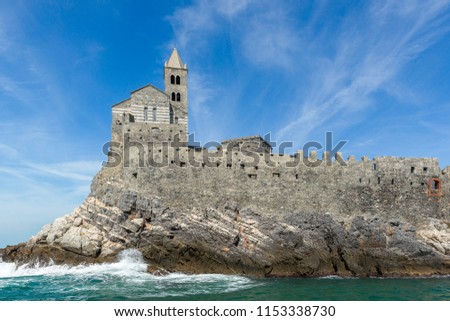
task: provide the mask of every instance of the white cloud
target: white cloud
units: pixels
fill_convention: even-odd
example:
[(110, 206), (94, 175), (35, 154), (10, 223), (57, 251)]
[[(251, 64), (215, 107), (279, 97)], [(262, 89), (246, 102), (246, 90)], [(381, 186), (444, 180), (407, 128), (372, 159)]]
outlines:
[(289, 13), (287, 9), (277, 3), (269, 3), (265, 8), (240, 21), (241, 25), (236, 27), (241, 35), (240, 43), (245, 57), (252, 64), (260, 68), (271, 67), (282, 67), (287, 70), (292, 69), (298, 69), (302, 62), (298, 60), (299, 48), (301, 48), (300, 35), (298, 31), (289, 19)]
[(255, 1), (249, 0), (224, 0), (217, 3), (217, 11), (222, 14), (231, 19), (235, 17), (237, 15), (242, 12), (248, 7), (250, 3)]
[[(362, 112), (373, 105), (373, 94), (381, 90), (392, 94), (398, 100), (419, 99), (413, 93), (401, 90), (403, 85), (395, 83), (395, 78), (407, 63), (432, 45), (450, 30), (449, 16), (446, 12), (450, 1), (416, 1), (400, 2), (396, 1), (376, 2), (348, 12), (338, 24), (335, 20), (332, 28), (326, 23), (329, 13), (321, 2), (313, 5), (311, 16), (300, 22), (297, 16), (299, 12), (292, 9), (292, 4), (285, 2), (224, 1), (218, 5), (209, 1), (200, 0), (189, 6), (180, 8), (169, 19), (173, 26), (177, 44), (183, 48), (189, 46), (189, 54), (194, 60), (210, 48), (212, 40), (227, 32), (236, 51), (236, 44), (240, 51), (236, 55), (241, 55), (254, 67), (261, 69), (283, 69), (287, 78), (295, 82), (301, 80), (305, 90), (296, 93), (294, 87), (289, 87), (292, 104), (285, 111), (290, 118), (281, 123), (275, 135), (276, 139), (303, 141), (311, 131), (343, 113)], [(205, 83), (199, 88), (191, 87), (191, 97), (203, 95), (209, 99), (216, 90)], [(194, 111), (206, 108), (207, 100), (203, 98), (195, 102)], [(206, 69), (196, 71), (202, 78), (209, 78)], [(203, 124), (214, 122), (205, 111)], [(221, 101), (229, 98), (221, 97)]]
[(197, 130), (195, 139), (209, 139), (213, 137), (217, 137), (217, 131), (218, 129), (214, 122), (210, 121), (212, 117), (210, 107), (215, 95), (216, 95), (217, 91), (206, 76), (196, 72), (191, 72), (189, 78), (189, 82), (190, 100), (189, 104), (190, 114), (190, 118)]
[[(32, 189), (36, 186), (40, 186), (46, 182), (50, 182), (49, 184), (54, 184), (59, 185), (59, 183), (52, 183), (51, 179), (61, 179), (65, 184), (69, 185), (73, 184), (77, 185), (89, 183), (101, 167), (101, 161), (81, 161), (61, 163), (51, 164), (35, 164), (31, 162), (21, 161), (17, 157), (13, 163), (4, 164), (0, 164), (0, 173), (3, 173), (3, 177), (11, 176), (16, 178), (27, 184), (28, 187)], [(0, 151), (2, 151), (1, 146), (0, 147)], [(11, 152), (11, 150), (6, 151)]]
[(10, 44), (6, 34), (4, 27), (0, 24), (0, 54), (6, 53), (5, 52), (9, 50)]
[[(201, 43), (204, 34), (213, 30), (218, 26), (214, 19), (215, 7), (210, 1), (199, 0), (192, 6), (183, 7), (175, 11), (173, 15), (168, 18), (172, 25), (175, 31), (175, 37), (174, 44), (179, 48), (184, 48), (188, 45), (194, 43), (198, 45)], [(169, 46), (173, 48), (173, 45)]]
[(91, 42), (86, 45), (81, 55), (81, 57), (75, 60), (74, 64), (77, 65), (89, 63), (96, 62), (100, 56), (102, 52), (103, 52), (107, 49), (104, 46), (97, 42)]
[(20, 154), (16, 149), (7, 145), (3, 144), (0, 143), (0, 158), (5, 159), (12, 159), (17, 158)]
[(14, 38), (14, 33), (10, 33), (11, 26), (12, 22), (9, 15), (8, 16), (8, 11), (4, 8), (0, 7), (0, 57), (4, 57), (7, 52), (9, 52), (12, 42), (13, 36)]
[[(26, 106), (26, 108), (32, 108), (36, 106), (36, 101), (40, 99), (40, 95), (36, 95), (36, 88), (33, 88), (35, 84), (33, 81), (24, 81), (0, 73), (0, 94), (11, 97), (18, 102), (19, 102), (19, 106)], [(3, 102), (3, 108), (8, 108), (8, 106)]]
[(33, 164), (29, 163), (24, 166), (32, 170), (32, 174), (36, 175), (53, 176), (65, 179), (72, 180), (90, 182), (95, 174), (100, 168), (102, 162), (96, 161), (78, 161), (74, 162), (70, 162), (51, 164)]
[[(91, 180), (100, 167), (100, 161), (83, 161), (49, 164), (35, 164), (25, 161), (21, 161), (19, 156), (13, 164), (0, 164), (0, 179), (2, 183), (0, 187), (0, 221), (1, 231), (0, 248), (8, 243), (13, 244), (27, 239), (44, 225), (69, 212), (79, 205), (89, 193)], [(3, 150), (11, 151), (11, 149), (0, 147)]]
[[(313, 129), (324, 124), (341, 112), (349, 112), (360, 111), (372, 105), (372, 94), (380, 90), (384, 90), (386, 84), (393, 80), (407, 63), (428, 48), (449, 31), (449, 24), (442, 24), (449, 19), (442, 16), (442, 9), (449, 2), (441, 2), (436, 5), (425, 6), (418, 2), (414, 4), (408, 2), (407, 6), (385, 5), (377, 9), (377, 2), (366, 17), (348, 16), (352, 23), (344, 23), (337, 39), (335, 57), (330, 59), (327, 67), (317, 70), (318, 81), (311, 86), (309, 95), (296, 107), (298, 116), (284, 125), (276, 134), (277, 139), (293, 138), (299, 141), (303, 140)], [(364, 19), (364, 24), (358, 23), (359, 19)], [(320, 58), (321, 54), (319, 50), (316, 55)]]

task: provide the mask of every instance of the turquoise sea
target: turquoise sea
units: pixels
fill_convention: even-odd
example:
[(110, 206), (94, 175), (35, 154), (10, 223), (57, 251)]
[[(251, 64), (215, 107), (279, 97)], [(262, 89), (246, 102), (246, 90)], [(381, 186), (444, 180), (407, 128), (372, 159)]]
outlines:
[(407, 279), (374, 278), (368, 279), (348, 278), (344, 279), (335, 277), (308, 279), (298, 278), (273, 278), (269, 279), (219, 275), (195, 275), (173, 274), (165, 276), (154, 276), (146, 273), (146, 266), (140, 253), (135, 250), (128, 250), (120, 254), (119, 262), (115, 263), (71, 267), (65, 266), (51, 266), (30, 268), (23, 266), (18, 268), (13, 264), (0, 262), (0, 301), (11, 300), (296, 300), (450, 300), (450, 277), (442, 277)]

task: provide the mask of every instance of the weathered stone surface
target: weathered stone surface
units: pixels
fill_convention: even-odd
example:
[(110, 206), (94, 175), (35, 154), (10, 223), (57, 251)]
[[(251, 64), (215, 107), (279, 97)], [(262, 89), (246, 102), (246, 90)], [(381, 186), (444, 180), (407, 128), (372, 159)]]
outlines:
[[(268, 213), (260, 211), (254, 204), (240, 208), (239, 204), (231, 204), (229, 200), (216, 207), (186, 207), (182, 209), (171, 206), (170, 200), (144, 193), (126, 191), (119, 185), (99, 185), (96, 179), (91, 196), (73, 213), (57, 220), (51, 225), (45, 226), (42, 231), (28, 242), (5, 249), (5, 259), (19, 263), (53, 261), (59, 263), (103, 262), (113, 260), (121, 250), (132, 247), (140, 249), (149, 263), (151, 271), (178, 271), (190, 273), (219, 273), (264, 276), (315, 276), (335, 274), (345, 276), (410, 276), (434, 274), (445, 274), (450, 272), (449, 245), (450, 238), (448, 221), (435, 218), (424, 218), (414, 221), (398, 218), (394, 220), (387, 215), (353, 216), (343, 217), (332, 213), (272, 212)], [(107, 204), (93, 194), (102, 195), (96, 188), (107, 188), (106, 195), (114, 195)], [(132, 211), (141, 211), (142, 216)]]
[(72, 226), (64, 233), (60, 241), (59, 240), (59, 245), (64, 249), (78, 254), (82, 254), (81, 238), (80, 234), (81, 228)]

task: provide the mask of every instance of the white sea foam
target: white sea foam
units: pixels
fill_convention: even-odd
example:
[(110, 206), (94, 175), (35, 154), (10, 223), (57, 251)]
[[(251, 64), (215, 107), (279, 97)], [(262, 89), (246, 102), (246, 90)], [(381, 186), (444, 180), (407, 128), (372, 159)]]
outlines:
[(0, 263), (0, 277), (5, 278), (29, 276), (38, 276), (42, 275), (49, 276), (68, 275), (66, 274), (79, 275), (87, 274), (88, 275), (107, 274), (129, 276), (146, 272), (147, 265), (144, 261), (142, 254), (138, 250), (130, 249), (120, 253), (118, 257), (118, 262), (111, 263), (71, 266), (65, 265), (56, 265), (52, 263), (42, 266), (36, 264), (32, 267), (28, 264), (17, 267), (14, 263)]
[[(165, 289), (169, 286), (177, 287), (182, 286), (192, 294), (208, 292), (209, 287), (219, 287), (222, 292), (227, 292), (249, 286), (254, 282), (245, 277), (214, 274), (210, 274), (188, 275), (180, 273), (173, 273), (163, 276), (155, 276), (147, 272), (147, 266), (141, 253), (135, 249), (130, 249), (124, 251), (119, 254), (117, 262), (113, 263), (96, 264), (72, 266), (51, 264), (44, 266), (37, 265), (33, 266), (25, 265), (17, 267), (12, 263), (0, 263), (0, 278), (13, 278), (43, 276), (48, 277), (68, 276), (82, 279), (96, 277), (103, 279), (111, 277), (126, 279), (126, 282), (137, 285), (149, 282), (156, 288)], [(174, 293), (166, 295), (177, 295), (176, 291)]]
[(2, 278), (11, 277), (14, 273), (16, 269), (16, 265), (12, 263), (7, 263), (1, 262), (0, 265), (0, 278)]
[(344, 279), (343, 277), (335, 275), (330, 275), (328, 276), (324, 276), (316, 278), (319, 279), (327, 279), (325, 280), (334, 279)]

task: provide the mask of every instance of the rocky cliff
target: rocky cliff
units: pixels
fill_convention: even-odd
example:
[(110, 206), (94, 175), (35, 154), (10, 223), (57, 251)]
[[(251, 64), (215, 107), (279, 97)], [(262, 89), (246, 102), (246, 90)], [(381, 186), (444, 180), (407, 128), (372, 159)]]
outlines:
[[(328, 185), (327, 194), (331, 199), (322, 200), (313, 187), (301, 193), (285, 189), (280, 181), (256, 189), (255, 181), (232, 175), (220, 180), (212, 169), (195, 170), (187, 168), (130, 170), (115, 168), (103, 168), (93, 181), (90, 194), (81, 206), (71, 213), (46, 226), (26, 243), (7, 247), (4, 251), (4, 260), (20, 263), (47, 262), (74, 264), (112, 261), (121, 250), (128, 248), (138, 248), (149, 262), (149, 272), (161, 270), (194, 273), (217, 273), (262, 276), (313, 276), (330, 275), (353, 276), (412, 276), (450, 273), (450, 222), (447, 218), (420, 214), (420, 208), (416, 208), (414, 215), (407, 214), (414, 209), (383, 206), (388, 196), (375, 199), (381, 192), (370, 187), (335, 191)], [(358, 211), (359, 204), (365, 204), (364, 211)]]

